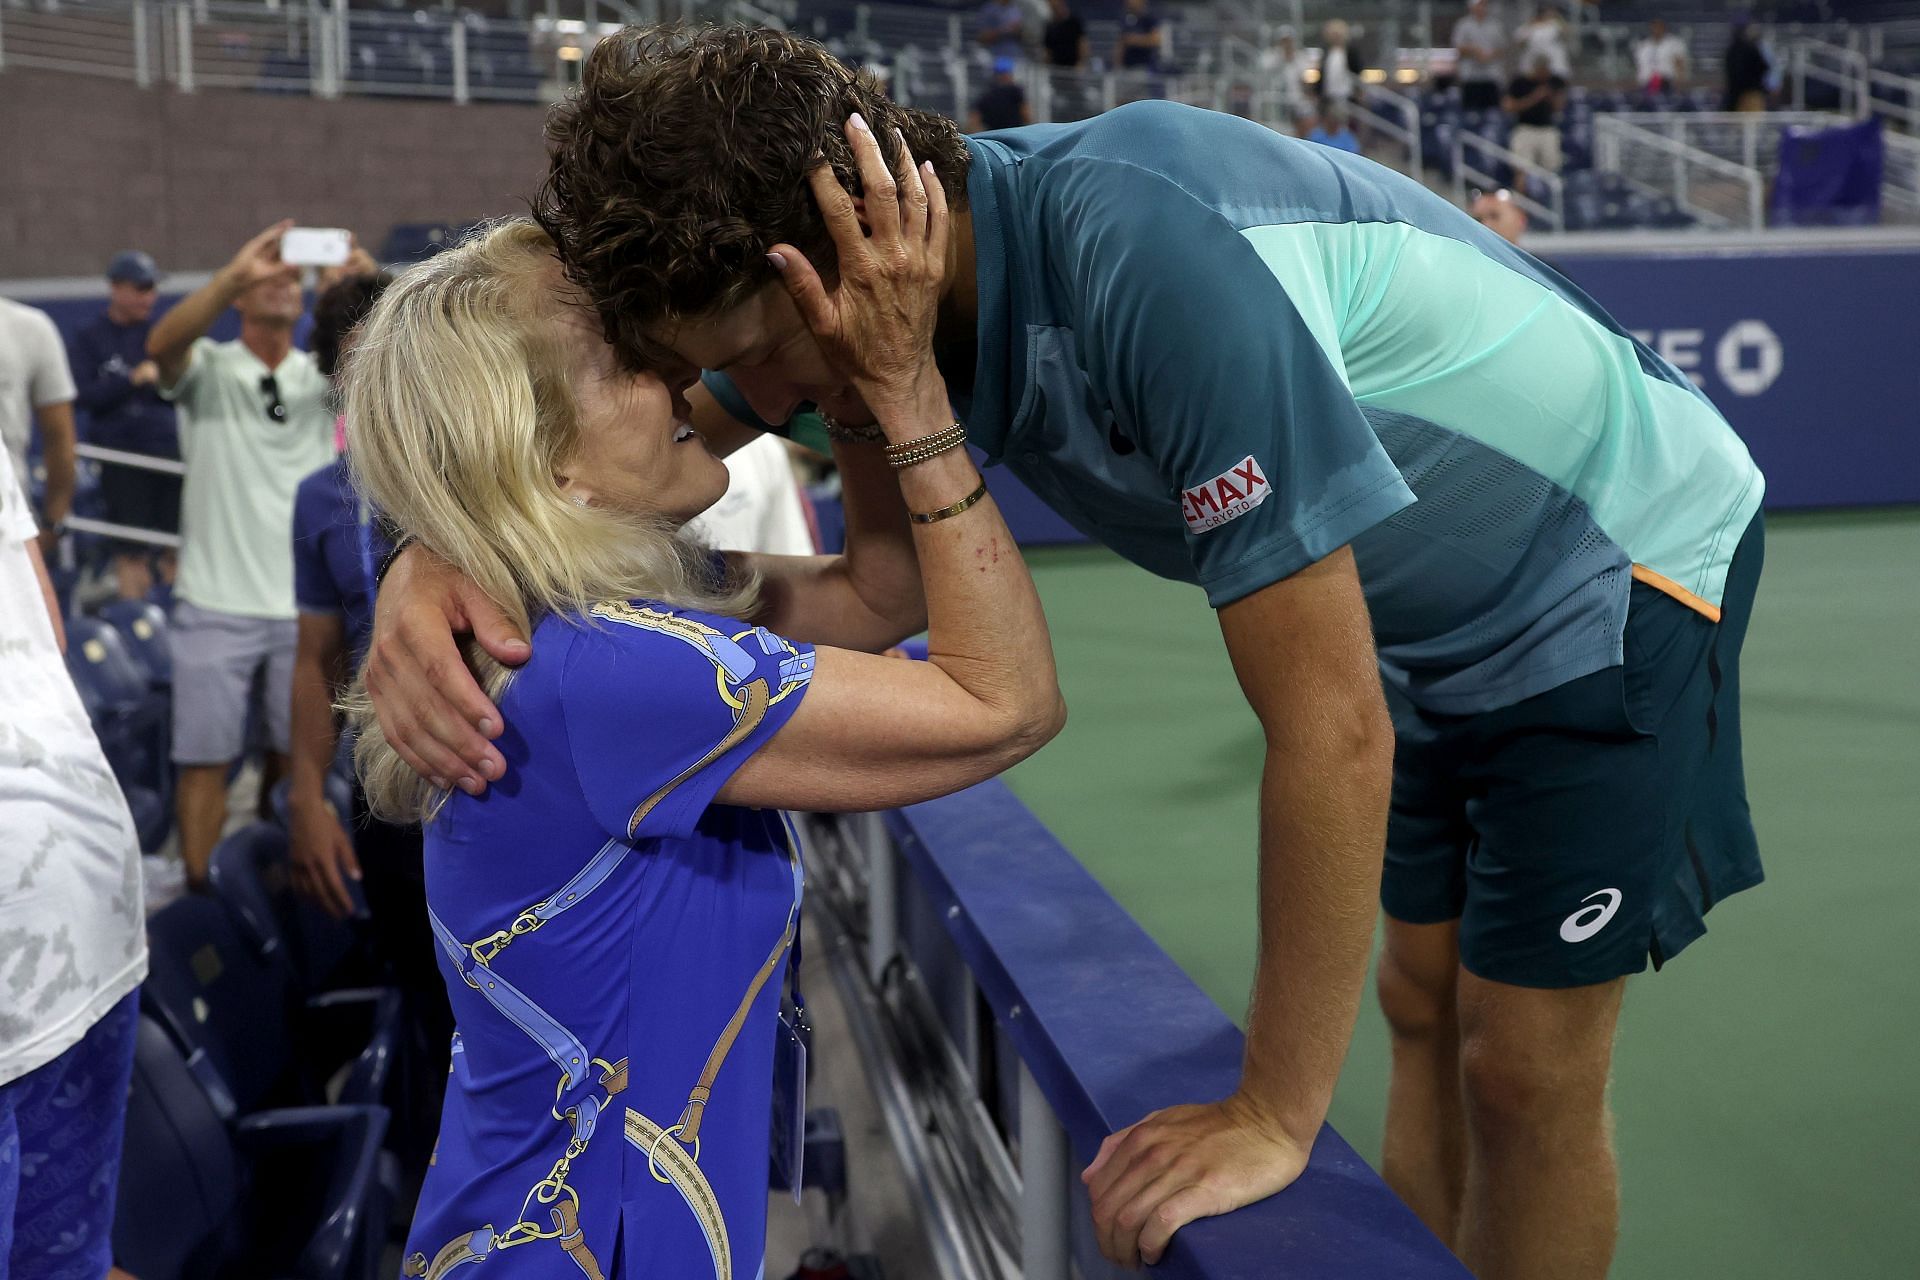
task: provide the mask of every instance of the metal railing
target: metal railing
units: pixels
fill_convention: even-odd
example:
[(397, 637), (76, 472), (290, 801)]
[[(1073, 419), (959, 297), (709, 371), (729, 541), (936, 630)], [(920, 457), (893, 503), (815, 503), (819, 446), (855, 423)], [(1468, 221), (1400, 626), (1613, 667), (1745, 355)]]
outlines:
[(1892, 211), (1908, 222), (1920, 216), (1920, 138), (1889, 131), (1883, 134), (1884, 164), (1882, 191), (1883, 208)]
[[(344, 0), (268, 5), (221, 0), (62, 0), (7, 8), (0, 15), (0, 67), (48, 70), (133, 81), (141, 87), (163, 82), (182, 92), (219, 88), (338, 97), (344, 93), (438, 98), (458, 102), (497, 100), (534, 102), (548, 100), (570, 82), (569, 70), (598, 37), (618, 28), (611, 21), (538, 19), (528, 24), (439, 11), (394, 12), (350, 7)], [(613, 18), (633, 15), (628, 6), (588, 2), (588, 11), (605, 7)]]
[(1766, 226), (1765, 182), (1759, 169), (1729, 160), (1642, 125), (1647, 117), (1606, 114), (1595, 117), (1596, 159), (1601, 170), (1620, 174), (1641, 187), (1665, 195), (1705, 227), (1760, 230)]
[(1514, 174), (1508, 195), (1542, 231), (1563, 232), (1566, 224), (1565, 182), (1560, 173), (1534, 165), (1506, 147), (1481, 136), (1455, 130), (1450, 147), (1453, 199), (1463, 207), (1467, 204), (1470, 186), (1494, 188), (1508, 185), (1493, 169), (1493, 165), (1506, 164)]
[(1789, 83), (1794, 110), (1806, 110), (1809, 84), (1823, 86), (1836, 96), (1839, 111), (1853, 116), (1880, 115), (1891, 124), (1910, 133), (1920, 132), (1920, 78), (1900, 75), (1874, 65), (1874, 56), (1869, 48), (1837, 45), (1827, 41), (1804, 38), (1794, 42), (1789, 53)]

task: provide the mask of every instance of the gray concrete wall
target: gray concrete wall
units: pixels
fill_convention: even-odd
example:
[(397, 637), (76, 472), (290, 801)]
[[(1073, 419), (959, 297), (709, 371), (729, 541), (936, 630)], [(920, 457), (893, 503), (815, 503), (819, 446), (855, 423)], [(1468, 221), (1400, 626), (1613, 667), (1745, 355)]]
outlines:
[(308, 225), (350, 227), (374, 250), (396, 222), (466, 221), (524, 211), (544, 171), (542, 108), (518, 105), (472, 105), (385, 99), (334, 100), (228, 91), (183, 94), (167, 88), (142, 89), (115, 81), (13, 69), (0, 74), (0, 279), (92, 275), (123, 247), (145, 249), (168, 271), (218, 267), (254, 232), (284, 216)]

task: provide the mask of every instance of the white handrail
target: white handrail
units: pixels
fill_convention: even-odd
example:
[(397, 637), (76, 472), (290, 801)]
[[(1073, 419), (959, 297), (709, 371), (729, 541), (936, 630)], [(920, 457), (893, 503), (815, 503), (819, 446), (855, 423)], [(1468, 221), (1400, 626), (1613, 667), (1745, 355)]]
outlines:
[(1470, 143), (1474, 149), (1512, 167), (1521, 178), (1539, 181), (1547, 193), (1549, 202), (1543, 203), (1525, 191), (1526, 182), (1518, 183), (1508, 194), (1532, 218), (1545, 222), (1547, 230), (1562, 231), (1565, 227), (1565, 209), (1564, 180), (1558, 173), (1533, 164), (1507, 148), (1486, 138), (1455, 130), (1451, 146), (1452, 177), (1455, 202), (1463, 207), (1466, 203), (1468, 177), (1487, 186), (1498, 186), (1498, 175), (1468, 165), (1465, 152)]
[(1694, 204), (1689, 198), (1689, 182), (1684, 165), (1694, 165), (1717, 174), (1746, 189), (1747, 225), (1757, 231), (1765, 226), (1764, 181), (1757, 170), (1720, 157), (1611, 113), (1596, 116), (1596, 149), (1603, 169), (1620, 172), (1619, 152), (1622, 143), (1627, 142), (1659, 152), (1675, 161), (1672, 197), (1682, 207), (1706, 220), (1724, 220), (1724, 215)]

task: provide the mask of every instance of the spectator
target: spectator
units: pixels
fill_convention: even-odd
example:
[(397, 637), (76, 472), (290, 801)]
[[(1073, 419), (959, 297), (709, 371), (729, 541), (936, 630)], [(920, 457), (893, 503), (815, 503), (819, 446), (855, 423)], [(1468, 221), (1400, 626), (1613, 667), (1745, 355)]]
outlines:
[[(171, 461), (180, 458), (174, 409), (158, 394), (158, 368), (145, 351), (157, 292), (158, 270), (149, 254), (128, 250), (115, 256), (108, 268), (109, 301), (105, 310), (77, 332), (69, 351), (80, 407), (88, 414), (88, 437), (91, 444)], [(107, 462), (101, 468), (100, 491), (108, 521), (161, 534), (178, 534), (181, 487), (180, 476)], [(153, 585), (153, 558), (146, 544), (129, 541), (115, 544), (113, 562), (117, 594), (126, 599), (145, 599)], [(169, 548), (158, 555), (162, 578), (171, 584), (176, 556)]]
[(1502, 106), (1514, 122), (1508, 146), (1523, 166), (1520, 177), (1523, 186), (1529, 186), (1532, 175), (1525, 166), (1557, 174), (1563, 163), (1559, 118), (1565, 106), (1568, 85), (1564, 79), (1553, 72), (1548, 59), (1542, 56), (1534, 59), (1526, 73), (1516, 77), (1508, 87)]
[(1487, 0), (1472, 0), (1466, 14), (1453, 26), (1452, 41), (1458, 57), (1456, 77), (1461, 89), (1461, 105), (1466, 111), (1485, 111), (1499, 105), (1503, 76), (1501, 52), (1505, 42), (1505, 33), (1499, 22), (1490, 15)]
[(1649, 23), (1648, 38), (1637, 45), (1635, 51), (1638, 81), (1642, 90), (1650, 96), (1654, 96), (1677, 92), (1683, 87), (1690, 67), (1686, 43), (1677, 35), (1670, 32), (1664, 20), (1656, 18)]
[(1565, 19), (1556, 5), (1546, 3), (1539, 6), (1532, 18), (1517, 31), (1515, 45), (1517, 65), (1530, 68), (1540, 58), (1546, 58), (1551, 73), (1565, 79), (1571, 80), (1571, 62), (1567, 45)]
[(1752, 21), (1743, 16), (1734, 21), (1731, 40), (1724, 59), (1726, 86), (1722, 109), (1727, 111), (1760, 112), (1768, 108), (1768, 85), (1772, 70), (1771, 61), (1757, 38)]
[(1050, 15), (1042, 39), (1048, 65), (1057, 68), (1082, 68), (1088, 61), (1089, 48), (1085, 25), (1069, 0), (1049, 0)]
[(1273, 76), (1272, 89), (1276, 96), (1284, 124), (1289, 127), (1308, 116), (1309, 110), (1307, 84), (1308, 58), (1298, 48), (1295, 34), (1291, 27), (1281, 27), (1274, 44), (1260, 54), (1260, 68)]
[(979, 11), (978, 18), (979, 27), (978, 40), (996, 60), (1003, 59), (1017, 60), (1023, 55), (1024, 13), (1021, 5), (1014, 0), (989, 0)]
[[(413, 1014), (393, 1137), (409, 1186), (424, 1176), (443, 1096), (453, 1018), (435, 961), (436, 947), (427, 923), (420, 829), (376, 820), (356, 785), (351, 814), (338, 813), (327, 799), (326, 782), (340, 742), (334, 710), (363, 658), (371, 629), (376, 567), (391, 550), (383, 529), (354, 489), (346, 454), (302, 480), (296, 492), (293, 517), (293, 574), (298, 634), (293, 671), (288, 799), (291, 879), (297, 889), (337, 919), (355, 912), (349, 881), (364, 885), (374, 947)], [(336, 380), (350, 350), (356, 326), (391, 280), (365, 258), (351, 274), (323, 291), (314, 305), (313, 356), (319, 373)]]
[(1335, 103), (1343, 106), (1351, 101), (1357, 88), (1357, 70), (1349, 44), (1350, 30), (1345, 20), (1333, 19), (1323, 25), (1323, 52), (1315, 89), (1325, 115)]
[[(303, 313), (298, 268), (280, 261), (279, 238), (291, 223), (283, 221), (250, 240), (212, 279), (165, 314), (149, 336), (148, 351), (159, 367), (161, 392), (177, 405), (186, 473), (174, 637), (174, 759), (180, 767), (177, 796), (181, 854), (190, 888), (204, 885), (209, 856), (225, 824), (227, 769), (242, 754), (250, 688), (257, 673), (266, 673), (265, 717), (273, 749), (262, 793), (284, 769), (290, 734), (291, 674), (297, 641), (290, 539), (295, 490), (302, 479), (334, 456), (328, 383), (308, 353), (292, 348), (293, 329)], [(216, 343), (203, 336), (229, 305), (239, 310), (243, 327), (236, 341)]]
[(1527, 229), (1528, 219), (1526, 213), (1513, 199), (1510, 191), (1503, 189), (1496, 192), (1483, 192), (1476, 196), (1469, 210), (1474, 219), (1513, 245), (1519, 245)]
[(1347, 106), (1341, 102), (1329, 102), (1320, 117), (1314, 121), (1306, 135), (1307, 141), (1358, 155), (1361, 149), (1357, 138), (1350, 125)]
[(51, 318), (41, 311), (0, 297), (0, 441), (10, 458), (10, 483), (30, 499), (28, 453), (34, 420), (38, 418), (45, 471), (40, 547), (43, 557), (50, 559), (71, 508), (75, 487), (75, 432), (73, 405), (76, 393), (60, 335)]
[(712, 548), (775, 555), (815, 555), (818, 549), (795, 476), (787, 443), (775, 435), (763, 434), (723, 458), (731, 480), (723, 498), (684, 526), (688, 536)]
[(61, 617), (36, 539), (36, 526), (14, 473), (9, 450), (0, 450), (0, 654), (0, 884), (0, 951), (7, 979), (0, 986), (0, 1240), (10, 1241), (14, 1277), (105, 1277), (111, 1264), (111, 1231), (137, 1020), (137, 987), (147, 972), (139, 849), (131, 816), (61, 657), (65, 643)]
[(993, 78), (975, 102), (969, 116), (969, 131), (977, 132), (1018, 127), (1032, 122), (1032, 113), (1024, 89), (1015, 78), (1016, 63), (1013, 59), (1002, 57), (995, 60)]
[(1155, 71), (1159, 69), (1164, 40), (1164, 33), (1160, 17), (1149, 9), (1148, 0), (1126, 0), (1120, 23), (1120, 31), (1116, 51), (1116, 60), (1122, 68), (1143, 71)]

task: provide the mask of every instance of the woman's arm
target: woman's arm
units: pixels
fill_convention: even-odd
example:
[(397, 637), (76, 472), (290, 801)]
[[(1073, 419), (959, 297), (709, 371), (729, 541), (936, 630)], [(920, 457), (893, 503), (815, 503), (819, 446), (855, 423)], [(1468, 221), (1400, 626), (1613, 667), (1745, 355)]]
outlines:
[[(783, 808), (874, 810), (946, 794), (991, 776), (1036, 750), (1058, 732), (1065, 718), (1041, 604), (1019, 552), (992, 498), (984, 496), (951, 517), (910, 524), (929, 617), (929, 662), (905, 662), (832, 648), (818, 649), (810, 690), (787, 724), (735, 772), (717, 795), (721, 802)], [(779, 245), (772, 255), (803, 316), (832, 358), (849, 373), (893, 445), (940, 433), (953, 423), (947, 391), (930, 352), (933, 322), (946, 267), (948, 216), (944, 195), (931, 170), (916, 170), (901, 141), (902, 170), (889, 175), (874, 137), (856, 115), (847, 133), (861, 167), (868, 232), (863, 232), (851, 200), (824, 165), (812, 175), (814, 195), (835, 238), (841, 279), (830, 295), (799, 250)], [(966, 450), (953, 448), (895, 472), (908, 511), (933, 514), (972, 498), (984, 485)]]
[(842, 481), (842, 500), (846, 523), (846, 551), (830, 556), (784, 556), (729, 552), (729, 558), (761, 575), (761, 604), (752, 621), (774, 632), (809, 643), (870, 652), (881, 651), (926, 628), (926, 606), (911, 528), (900, 487), (878, 444), (835, 444), (833, 453)]

